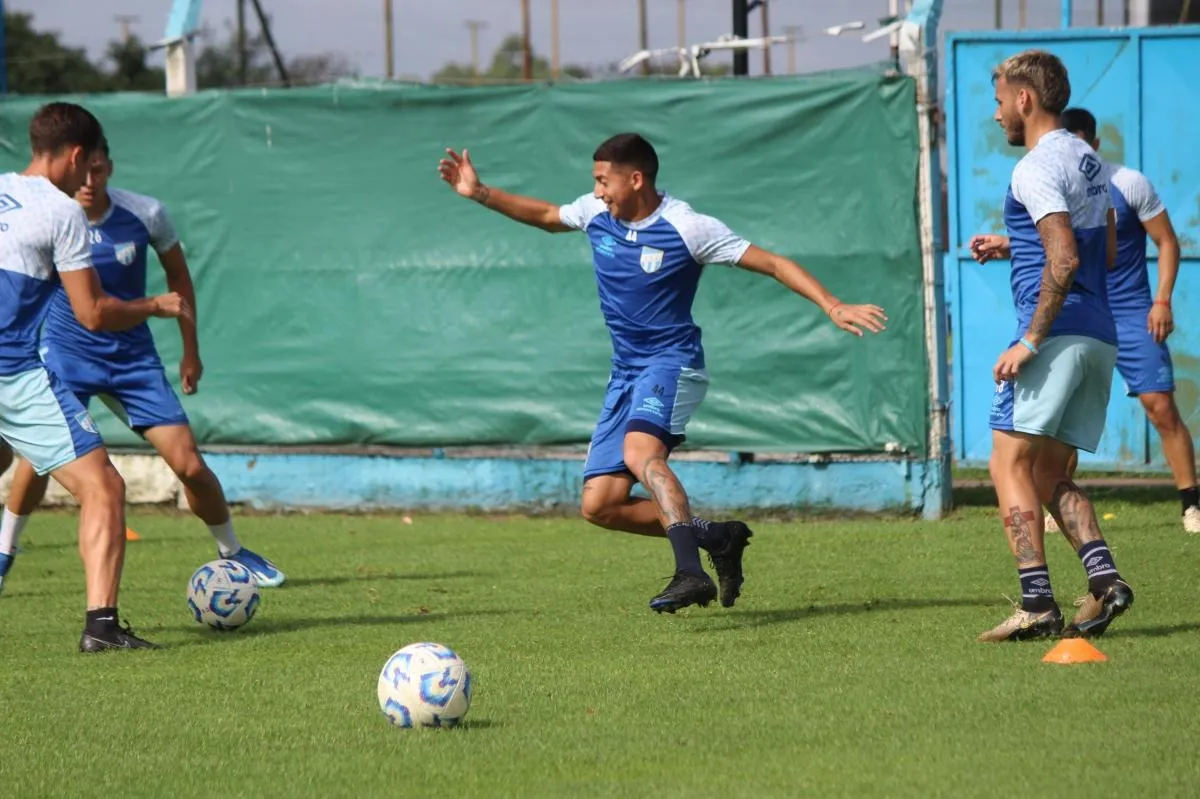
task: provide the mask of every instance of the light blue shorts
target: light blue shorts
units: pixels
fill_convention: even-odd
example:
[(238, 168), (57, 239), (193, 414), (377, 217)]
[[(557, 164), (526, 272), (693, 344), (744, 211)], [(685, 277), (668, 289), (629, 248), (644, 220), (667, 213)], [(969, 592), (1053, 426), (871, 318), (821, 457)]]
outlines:
[(998, 383), (991, 407), (990, 425), (993, 430), (1009, 431), (1049, 437), (1090, 453), (1095, 452), (1104, 430), (1117, 350), (1114, 346), (1086, 336), (1067, 335), (1047, 338), (1042, 345), (1039, 354), (1024, 365), (1015, 381)]
[(15, 452), (30, 463), (39, 475), (44, 475), (68, 464), (103, 445), (92, 418), (74, 395), (47, 368), (39, 367), (14, 375), (0, 376), (0, 434), (11, 446)]

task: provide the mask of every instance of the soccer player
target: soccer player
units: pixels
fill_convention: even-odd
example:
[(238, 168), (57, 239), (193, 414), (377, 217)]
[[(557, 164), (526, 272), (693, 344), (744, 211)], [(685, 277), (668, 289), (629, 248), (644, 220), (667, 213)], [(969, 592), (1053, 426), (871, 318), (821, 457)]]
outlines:
[(1018, 322), (1017, 338), (994, 366), (996, 388), (991, 411), (993, 450), (990, 466), (1010, 547), (1017, 563), (1023, 598), (1010, 617), (978, 638), (982, 641), (1020, 640), (1058, 635), (1063, 629), (1063, 617), (1054, 598), (1045, 557), (1042, 505), (1050, 507), (1087, 570), (1089, 592), (1067, 631), (1067, 635), (1098, 636), (1133, 603), (1133, 591), (1121, 578), (1086, 495), (1072, 480), (1067, 469), (1074, 447), (1094, 452), (1103, 432), (1118, 337), (1107, 299), (1107, 268), (1116, 250), (1115, 222), (1109, 195), (1106, 166), (1086, 144), (1060, 127), (1058, 119), (1071, 96), (1067, 69), (1055, 55), (1031, 49), (1007, 59), (994, 70), (996, 114), (1010, 144), (1029, 150), (1015, 167), (1003, 210), (1011, 248), (1011, 285)]
[[(685, 490), (666, 462), (671, 452), (683, 441), (686, 425), (705, 395), (709, 383), (699, 329), (692, 320), (691, 308), (704, 264), (733, 264), (771, 277), (819, 306), (839, 328), (856, 335), (882, 331), (886, 317), (879, 306), (843, 304), (798, 264), (750, 244), (714, 218), (697, 213), (688, 204), (656, 189), (659, 161), (653, 146), (640, 135), (625, 132), (603, 142), (593, 154), (594, 191), (564, 206), (508, 193), (481, 183), (467, 151), (449, 151), (438, 167), (442, 177), (458, 194), (517, 221), (549, 232), (584, 231), (591, 242), (602, 313), (609, 330), (614, 352), (606, 397), (585, 461), (582, 516), (599, 527), (650, 536), (667, 536), (675, 555), (675, 575), (665, 589), (649, 602), (652, 610), (670, 612), (693, 604), (708, 605), (718, 591), (700, 563), (699, 548), (707, 551), (719, 580), (722, 606), (733, 606), (743, 583), (742, 556), (752, 533), (742, 521), (712, 523), (693, 516)], [(633, 485), (640, 480), (653, 500), (631, 497)]]
[[(1174, 395), (1173, 363), (1165, 340), (1174, 330), (1171, 299), (1179, 267), (1180, 247), (1168, 213), (1149, 180), (1142, 173), (1125, 166), (1107, 165), (1110, 197), (1115, 209), (1118, 244), (1116, 262), (1107, 279), (1109, 302), (1115, 321), (1118, 341), (1117, 368), (1125, 382), (1128, 395), (1138, 397), (1161, 438), (1164, 455), (1173, 474), (1181, 499), (1183, 529), (1189, 533), (1200, 533), (1200, 492), (1197, 488), (1194, 448), (1191, 435), (1181, 416)], [(1095, 117), (1083, 108), (1068, 108), (1059, 119), (1063, 128), (1099, 150)], [(972, 250), (979, 262), (1008, 257), (1009, 243), (1006, 236), (976, 236), (972, 241)], [(1159, 250), (1159, 271), (1157, 291), (1151, 294), (1146, 257), (1147, 234)], [(1073, 451), (1068, 470), (1073, 477), (1078, 464), (1077, 452)], [(1048, 531), (1060, 529), (1051, 514), (1044, 519)]]
[[(82, 209), (71, 197), (86, 180), (91, 156), (102, 138), (102, 128), (94, 116), (78, 105), (58, 102), (41, 106), (30, 122), (31, 162), (23, 174), (0, 174), (0, 355), (0, 434), (38, 474), (51, 474), (79, 501), (79, 546), (86, 576), (87, 614), (79, 648), (84, 653), (116, 648), (148, 648), (154, 646), (120, 625), (117, 604), (125, 546), (124, 481), (113, 466), (86, 408), (38, 358), (38, 328), (60, 283), (65, 304), (89, 331), (135, 328), (150, 316), (191, 318), (190, 304), (177, 293), (126, 300), (105, 294), (90, 258), (87, 221)], [(0, 554), (0, 574), (6, 572), (12, 556)]]
[[(54, 294), (40, 339), (45, 364), (86, 409), (92, 396), (99, 396), (136, 432), (152, 445), (181, 481), (190, 508), (209, 528), (221, 556), (241, 563), (253, 573), (261, 587), (281, 586), (286, 577), (272, 562), (242, 546), (235, 533), (221, 484), (202, 457), (181, 403), (170, 385), (147, 324), (143, 323), (122, 332), (90, 331), (73, 316), (68, 296), (61, 290)], [(181, 296), (194, 308), (194, 290), (185, 256), (164, 206), (154, 198), (107, 186), (113, 169), (107, 141), (102, 139), (91, 161), (87, 179), (74, 196), (88, 216), (92, 260), (104, 290), (122, 298), (135, 299), (145, 295), (148, 250), (153, 247), (166, 274), (167, 287)], [(28, 518), (43, 499), (49, 478), (37, 475), (26, 460), (18, 464), (0, 526), (0, 552), (10, 557)], [(195, 394), (202, 372), (195, 317), (178, 319), (183, 345), (180, 373), (184, 393)]]

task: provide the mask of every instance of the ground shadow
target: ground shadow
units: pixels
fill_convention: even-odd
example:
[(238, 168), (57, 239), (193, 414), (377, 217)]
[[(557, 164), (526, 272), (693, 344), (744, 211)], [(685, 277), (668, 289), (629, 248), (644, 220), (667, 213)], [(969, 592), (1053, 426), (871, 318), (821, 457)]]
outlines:
[(470, 571), (463, 571), (432, 573), (397, 573), (386, 571), (377, 572), (367, 571), (335, 576), (289, 578), (282, 588), (315, 586), (324, 587), (360, 582), (385, 581), (397, 580), (402, 581), (430, 581), (487, 577), (492, 576), (492, 572)]
[(1172, 625), (1164, 625), (1148, 627), (1114, 628), (1104, 638), (1145, 637), (1166, 637), (1177, 634), (1200, 631), (1200, 622), (1188, 622)]
[[(1094, 502), (1121, 502), (1133, 504), (1146, 505), (1178, 501), (1178, 491), (1173, 486), (1156, 484), (1139, 485), (1134, 482), (1110, 485), (1106, 484), (1098, 485), (1081, 481), (1084, 492)], [(956, 485), (953, 490), (953, 504), (955, 508), (970, 507), (995, 508), (998, 504), (996, 492), (990, 484), (981, 484), (972, 482), (966, 485)]]
[[(419, 624), (456, 618), (506, 615), (515, 612), (506, 610), (476, 610), (472, 611), (445, 613), (438, 612), (373, 616), (363, 615), (309, 619), (271, 619), (253, 620), (243, 628), (233, 631), (219, 631), (200, 625), (188, 626), (189, 640), (171, 647), (224, 643), (234, 640), (309, 631), (327, 627), (342, 627)], [(152, 638), (152, 634), (179, 629), (173, 626), (147, 627), (139, 629)]]
[(893, 598), (873, 599), (850, 603), (818, 604), (814, 603), (803, 607), (773, 610), (750, 610), (733, 613), (725, 617), (726, 623), (715, 627), (696, 628), (696, 632), (706, 632), (716, 629), (751, 628), (796, 622), (826, 616), (858, 615), (867, 613), (954, 607), (992, 607), (997, 605), (995, 598)]

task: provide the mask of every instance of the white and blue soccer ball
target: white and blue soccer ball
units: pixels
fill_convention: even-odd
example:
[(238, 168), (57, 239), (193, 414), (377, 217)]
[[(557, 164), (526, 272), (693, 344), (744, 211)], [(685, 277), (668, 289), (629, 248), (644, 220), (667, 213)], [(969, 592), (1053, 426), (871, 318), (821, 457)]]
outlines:
[(197, 622), (219, 630), (232, 630), (243, 626), (254, 617), (260, 602), (259, 587), (253, 573), (243, 565), (235, 561), (224, 559), (218, 559), (205, 564), (198, 568), (189, 580), (188, 589), (188, 604)]
[(384, 665), (378, 680), (378, 697), (380, 708), (391, 724), (401, 728), (422, 727), (452, 727), (458, 724), (468, 712), (472, 699), (472, 677), (464, 661), (450, 648), (438, 643), (421, 642), (408, 645), (394, 653)]

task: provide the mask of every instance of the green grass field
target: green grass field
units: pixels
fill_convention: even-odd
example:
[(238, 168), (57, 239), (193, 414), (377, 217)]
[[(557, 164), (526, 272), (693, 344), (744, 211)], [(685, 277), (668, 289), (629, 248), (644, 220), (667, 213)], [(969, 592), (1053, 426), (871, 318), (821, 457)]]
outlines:
[[(597, 531), (576, 520), (417, 515), (410, 526), (394, 516), (242, 516), (242, 539), (273, 557), (291, 576), (287, 587), (266, 592), (258, 616), (240, 633), (211, 633), (192, 622), (184, 601), (187, 577), (213, 554), (205, 530), (195, 519), (150, 511), (130, 517), (143, 540), (129, 546), (122, 610), (138, 631), (168, 649), (83, 656), (75, 652), (82, 614), (82, 573), (74, 552), (74, 516), (48, 512), (34, 518), (0, 604), (0, 793), (6, 797), (343, 797), (406, 796), (500, 797), (851, 796), (1194, 796), (1200, 789), (1200, 540), (1182, 534), (1172, 502), (1099, 502), (1118, 564), (1137, 592), (1136, 606), (1099, 641), (1108, 663), (1061, 667), (1040, 662), (1050, 643), (980, 645), (973, 638), (1008, 613), (1002, 593), (1017, 594), (1015, 573), (985, 497), (947, 523), (878, 519), (759, 523), (747, 559), (748, 584), (736, 609), (691, 609), (673, 617), (651, 614), (645, 604), (670, 575), (666, 542)], [(462, 728), (401, 731), (388, 726), (375, 700), (377, 673), (393, 650), (420, 639), (447, 643), (464, 656), (476, 679), (475, 702)], [(1050, 566), (1065, 611), (1085, 585), (1079, 562), (1060, 539), (1052, 542)]]

